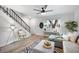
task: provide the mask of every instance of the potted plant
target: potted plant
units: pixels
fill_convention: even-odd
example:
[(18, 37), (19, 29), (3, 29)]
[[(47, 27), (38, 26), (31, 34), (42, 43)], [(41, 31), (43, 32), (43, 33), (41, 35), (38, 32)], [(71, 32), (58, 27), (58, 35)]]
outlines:
[(69, 31), (68, 37), (70, 38), (68, 38), (69, 40), (74, 42), (76, 38), (77, 34), (76, 30), (77, 32), (78, 23), (75, 21), (67, 21), (69, 22), (65, 22), (65, 26)]
[(68, 32), (72, 32), (77, 31), (78, 23), (75, 21), (68, 21), (70, 22), (65, 22), (65, 27), (70, 31)]

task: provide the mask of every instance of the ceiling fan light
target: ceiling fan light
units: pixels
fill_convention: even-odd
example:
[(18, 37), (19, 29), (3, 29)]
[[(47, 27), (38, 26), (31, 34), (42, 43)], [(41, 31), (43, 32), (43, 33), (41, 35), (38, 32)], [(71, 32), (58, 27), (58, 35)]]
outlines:
[(41, 13), (41, 15), (46, 15), (46, 13)]

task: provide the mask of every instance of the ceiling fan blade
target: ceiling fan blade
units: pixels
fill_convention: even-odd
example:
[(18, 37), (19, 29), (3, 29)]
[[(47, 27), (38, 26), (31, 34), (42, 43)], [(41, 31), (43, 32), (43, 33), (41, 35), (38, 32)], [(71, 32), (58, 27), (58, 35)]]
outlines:
[(6, 27), (0, 26), (0, 28), (9, 29), (11, 27)]
[(38, 13), (36, 14), (40, 14), (42, 13)]
[(46, 10), (48, 11), (44, 11), (47, 12), (52, 12), (54, 10)]
[(45, 4), (44, 9), (46, 9), (48, 5), (46, 5)]
[(36, 11), (40, 11), (42, 10), (32, 9)]

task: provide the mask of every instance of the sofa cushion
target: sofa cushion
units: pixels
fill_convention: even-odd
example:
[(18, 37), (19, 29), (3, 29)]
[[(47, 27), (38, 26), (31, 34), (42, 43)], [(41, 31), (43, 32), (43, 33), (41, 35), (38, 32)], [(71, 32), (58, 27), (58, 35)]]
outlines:
[(56, 39), (56, 35), (51, 35), (47, 38), (50, 40)]
[(70, 34), (68, 36), (70, 41), (75, 43), (77, 36), (78, 36), (76, 32), (72, 33), (68, 33)]
[(65, 53), (79, 53), (79, 45), (75, 43), (67, 41), (63, 41), (63, 49)]
[(69, 40), (69, 36), (68, 35), (64, 35), (63, 33), (62, 38), (63, 36), (63, 40), (67, 40), (68, 41)]

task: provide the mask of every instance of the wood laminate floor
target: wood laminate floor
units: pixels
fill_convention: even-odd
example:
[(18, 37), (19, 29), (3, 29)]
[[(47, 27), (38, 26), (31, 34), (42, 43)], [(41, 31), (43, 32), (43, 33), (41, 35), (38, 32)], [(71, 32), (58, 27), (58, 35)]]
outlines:
[(20, 40), (12, 43), (3, 47), (0, 47), (0, 52), (3, 53), (18, 53), (25, 48), (29, 46), (35, 41), (41, 39), (39, 40), (44, 40), (42, 39), (46, 40), (47, 38), (47, 37), (36, 35), (32, 35), (32, 36), (26, 39)]

